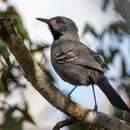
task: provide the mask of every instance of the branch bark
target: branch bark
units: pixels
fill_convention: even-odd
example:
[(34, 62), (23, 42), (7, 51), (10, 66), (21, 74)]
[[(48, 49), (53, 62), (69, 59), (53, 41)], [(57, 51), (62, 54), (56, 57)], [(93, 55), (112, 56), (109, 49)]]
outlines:
[(10, 17), (5, 17), (0, 19), (0, 37), (5, 41), (6, 41), (8, 47), (12, 54), (14, 55), (18, 62), (21, 66), (25, 74), (25, 76), (27, 79), (38, 92), (53, 106), (70, 117), (77, 120), (77, 121), (81, 121), (89, 125), (89, 124), (93, 125), (91, 124), (98, 125), (99, 129), (103, 128), (107, 130), (130, 130), (130, 125), (116, 118), (105, 114), (100, 112), (95, 112), (92, 110), (88, 108), (85, 108), (78, 104), (72, 101), (56, 88), (52, 83), (46, 74), (33, 59), (31, 54), (24, 44), (23, 40), (21, 38), (14, 28), (13, 23), (13, 22)]

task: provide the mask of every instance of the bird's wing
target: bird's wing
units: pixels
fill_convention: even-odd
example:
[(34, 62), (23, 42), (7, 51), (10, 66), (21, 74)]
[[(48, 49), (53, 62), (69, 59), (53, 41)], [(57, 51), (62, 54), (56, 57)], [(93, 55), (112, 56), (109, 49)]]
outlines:
[(63, 48), (61, 53), (55, 57), (55, 61), (60, 64), (69, 63), (80, 65), (86, 67), (97, 70), (97, 71), (101, 71), (104, 72), (104, 69), (108, 69), (107, 65), (106, 65), (96, 53), (83, 44), (79, 42), (75, 41), (76, 42), (68, 42), (64, 44), (64, 48)]

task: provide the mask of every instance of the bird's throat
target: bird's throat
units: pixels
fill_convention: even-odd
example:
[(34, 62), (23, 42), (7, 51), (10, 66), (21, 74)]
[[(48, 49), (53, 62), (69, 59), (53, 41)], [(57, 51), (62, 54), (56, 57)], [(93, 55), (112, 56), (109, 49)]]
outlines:
[(55, 30), (54, 30), (52, 26), (49, 26), (51, 32), (53, 36), (54, 40), (59, 40), (62, 35), (61, 33)]

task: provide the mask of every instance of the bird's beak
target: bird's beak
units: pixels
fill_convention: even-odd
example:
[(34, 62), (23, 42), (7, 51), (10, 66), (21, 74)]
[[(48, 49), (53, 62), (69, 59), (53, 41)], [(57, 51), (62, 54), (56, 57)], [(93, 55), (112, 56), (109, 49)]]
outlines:
[(50, 24), (50, 20), (49, 19), (41, 18), (36, 18), (36, 19), (45, 23), (49, 25)]

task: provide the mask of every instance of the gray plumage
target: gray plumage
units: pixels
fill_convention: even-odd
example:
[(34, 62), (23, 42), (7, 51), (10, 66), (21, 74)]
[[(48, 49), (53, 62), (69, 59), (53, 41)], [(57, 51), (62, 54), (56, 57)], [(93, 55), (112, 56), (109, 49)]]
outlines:
[[(51, 58), (52, 64), (57, 73), (59, 74), (62, 79), (74, 85), (87, 85), (91, 84), (91, 81), (92, 79), (95, 84), (98, 80), (99, 74), (103, 74), (105, 68), (107, 67), (102, 61), (96, 54), (96, 53), (91, 50), (86, 46), (78, 41), (71, 40), (67, 39), (68, 40), (58, 40), (53, 42), (51, 49)], [(90, 61), (92, 62), (87, 62)]]
[(107, 66), (96, 53), (87, 47), (87, 46), (80, 42), (78, 32), (77, 26), (75, 24), (71, 19), (64, 17), (58, 16), (60, 17), (55, 17), (50, 19), (36, 18), (39, 20), (45, 22), (49, 25), (49, 28), (52, 33), (54, 40), (51, 47), (51, 61), (53, 66), (55, 70), (62, 79), (67, 82), (76, 86), (85, 86), (90, 85), (97, 84), (104, 93), (108, 98), (113, 105), (118, 108), (124, 110), (129, 111), (129, 108), (117, 93), (112, 87), (107, 79), (104, 74), (104, 70), (109, 68)]

